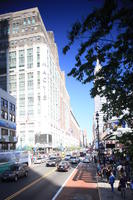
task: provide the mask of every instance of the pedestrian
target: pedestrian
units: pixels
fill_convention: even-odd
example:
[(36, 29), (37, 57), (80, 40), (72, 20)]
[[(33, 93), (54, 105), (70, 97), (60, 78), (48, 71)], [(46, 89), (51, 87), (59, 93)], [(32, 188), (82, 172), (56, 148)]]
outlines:
[(109, 183), (111, 186), (112, 193), (114, 190), (114, 186), (115, 178), (112, 172), (111, 173), (111, 174), (109, 178)]
[(109, 179), (111, 172), (110, 168), (108, 167), (106, 171), (107, 182), (109, 182)]
[(126, 191), (126, 177), (123, 175), (125, 174), (123, 174), (120, 179), (119, 186), (120, 184), (121, 191), (121, 195), (123, 199), (125, 199)]
[(97, 163), (97, 174), (99, 175), (101, 171), (101, 168), (100, 163)]
[(130, 188), (131, 190), (133, 195), (133, 177), (130, 184)]

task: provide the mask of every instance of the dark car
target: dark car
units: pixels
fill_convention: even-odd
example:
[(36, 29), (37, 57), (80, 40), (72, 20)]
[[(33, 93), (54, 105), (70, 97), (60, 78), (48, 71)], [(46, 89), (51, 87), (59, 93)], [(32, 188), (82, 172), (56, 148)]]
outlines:
[(6, 170), (6, 171), (2, 173), (2, 178), (1, 176), (2, 180), (2, 181), (11, 180), (17, 181), (18, 179), (19, 178), (24, 176), (27, 177), (28, 175), (28, 169), (27, 165), (19, 164), (14, 164), (10, 166), (9, 170)]
[(61, 161), (57, 166), (57, 170), (60, 171), (68, 171), (70, 168), (70, 163), (67, 161)]
[(47, 167), (50, 166), (57, 166), (57, 164), (61, 161), (61, 157), (51, 157), (46, 161), (46, 165)]

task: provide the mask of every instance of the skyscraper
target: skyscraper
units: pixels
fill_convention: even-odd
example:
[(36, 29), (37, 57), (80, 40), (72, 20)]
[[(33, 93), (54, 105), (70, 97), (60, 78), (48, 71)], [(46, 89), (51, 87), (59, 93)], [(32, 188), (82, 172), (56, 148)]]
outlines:
[(62, 142), (65, 146), (66, 136), (70, 129), (70, 99), (65, 86), (65, 74), (60, 70), (58, 57), (58, 53), (55, 41), (54, 40), (54, 35), (52, 31), (46, 31), (46, 30), (39, 12), (38, 8), (34, 8), (6, 14), (0, 16), (1, 26), (0, 46), (5, 46), (5, 48), (0, 50), (0, 57), (3, 57), (4, 66), (1, 62), (0, 67), (2, 71), (0, 75), (0, 86), (16, 98), (17, 114), (16, 120), (17, 125), (18, 143), (19, 146), (33, 146), (38, 144), (46, 147), (47, 148), (59, 148)]

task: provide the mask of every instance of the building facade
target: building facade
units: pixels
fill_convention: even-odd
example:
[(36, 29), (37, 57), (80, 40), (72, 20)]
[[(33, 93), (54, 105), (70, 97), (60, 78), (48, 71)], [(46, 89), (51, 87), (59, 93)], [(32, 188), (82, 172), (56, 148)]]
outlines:
[(0, 151), (11, 150), (17, 149), (16, 148), (17, 139), (16, 134), (16, 102), (15, 98), (10, 95), (5, 91), (1, 89), (0, 90), (0, 124)]
[(17, 111), (16, 115), (17, 123), (18, 147), (31, 146), (42, 146), (46, 148), (58, 148), (67, 145), (66, 134), (70, 128), (70, 99), (65, 86), (65, 74), (60, 69), (59, 64), (58, 53), (53, 33), (52, 31), (47, 31), (44, 25), (41, 17), (38, 8), (31, 9), (5, 14), (0, 16), (1, 26), (0, 31), (1, 29), (0, 43), (1, 47), (5, 47), (0, 49), (0, 57), (3, 58), (0, 65), (1, 72), (0, 75), (0, 87), (8, 91), (13, 96), (16, 98)]

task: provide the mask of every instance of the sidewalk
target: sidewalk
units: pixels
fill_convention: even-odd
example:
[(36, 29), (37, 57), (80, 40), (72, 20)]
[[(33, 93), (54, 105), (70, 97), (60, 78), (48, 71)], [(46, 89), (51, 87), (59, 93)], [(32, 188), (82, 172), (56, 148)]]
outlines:
[[(98, 182), (98, 186), (100, 198), (100, 200), (122, 200), (121, 194), (122, 193), (117, 190), (119, 182), (118, 180), (115, 181), (114, 186), (114, 192), (111, 191), (111, 187), (109, 183), (105, 182), (105, 180), (103, 181), (99, 178)], [(126, 191), (126, 196), (125, 200), (133, 200), (133, 195), (130, 190), (130, 188), (127, 188)]]
[(64, 186), (62, 190), (58, 196), (53, 200), (57, 199), (55, 200), (99, 200), (99, 196), (97, 187), (96, 172), (94, 167), (90, 164), (86, 164), (80, 163), (76, 169), (75, 169), (73, 174), (72, 175), (68, 180)]

